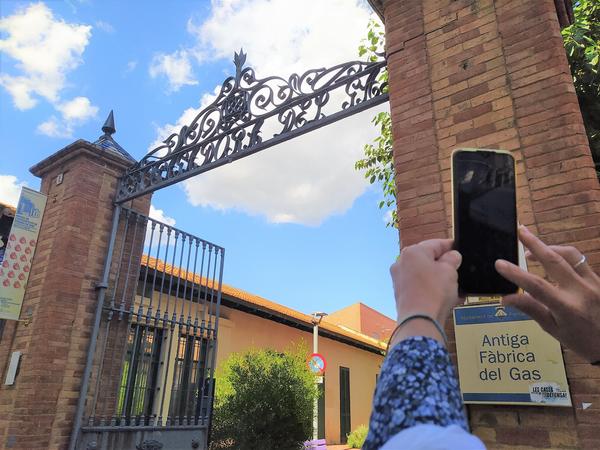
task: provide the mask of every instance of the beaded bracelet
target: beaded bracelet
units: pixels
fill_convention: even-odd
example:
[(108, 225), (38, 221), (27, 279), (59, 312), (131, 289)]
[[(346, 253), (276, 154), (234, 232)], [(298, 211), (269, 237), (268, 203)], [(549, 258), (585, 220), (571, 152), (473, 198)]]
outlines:
[(436, 328), (440, 334), (443, 338), (446, 347), (448, 347), (448, 341), (447, 336), (439, 322), (430, 316), (425, 314), (414, 314), (409, 316), (404, 319), (396, 326), (391, 335), (386, 349), (386, 354), (389, 352), (390, 344), (396, 333), (402, 326), (411, 320), (416, 319), (424, 319), (430, 321)]

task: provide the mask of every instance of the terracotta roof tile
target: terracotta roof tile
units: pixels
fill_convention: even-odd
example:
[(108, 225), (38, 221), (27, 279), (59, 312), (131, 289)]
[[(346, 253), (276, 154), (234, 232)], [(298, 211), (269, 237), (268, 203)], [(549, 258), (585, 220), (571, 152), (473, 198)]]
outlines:
[[(296, 320), (302, 322), (308, 326), (312, 327), (312, 317), (308, 315), (235, 287), (223, 283), (222, 288), (222, 293), (236, 298), (253, 305), (263, 310), (276, 313)], [(141, 264), (176, 277), (180, 277), (189, 281), (213, 288), (217, 288), (215, 280), (215, 286), (212, 285), (212, 281), (198, 275), (173, 266), (161, 260), (147, 255), (142, 255)], [(380, 341), (346, 327), (339, 326), (335, 324), (322, 321), (319, 327), (324, 330), (371, 347), (380, 350), (385, 350), (386, 346), (386, 342)]]

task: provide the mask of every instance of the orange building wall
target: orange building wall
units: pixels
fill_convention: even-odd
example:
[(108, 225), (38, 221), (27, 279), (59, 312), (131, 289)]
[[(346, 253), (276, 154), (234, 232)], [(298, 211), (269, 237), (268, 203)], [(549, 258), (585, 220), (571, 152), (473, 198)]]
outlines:
[(390, 337), (396, 325), (396, 321), (395, 321), (366, 305), (361, 303), (360, 306), (360, 314), (361, 326), (360, 331), (364, 334), (382, 340), (386, 339)]
[[(325, 357), (327, 364), (325, 375), (325, 429), (326, 439), (329, 444), (340, 443), (340, 411), (339, 366), (350, 368), (351, 428), (353, 430), (362, 424), (368, 424), (376, 378), (383, 360), (383, 356), (319, 336), (318, 351)], [(217, 371), (222, 361), (233, 352), (241, 352), (253, 348), (272, 348), (278, 350), (284, 350), (292, 344), (304, 341), (308, 348), (312, 351), (312, 332), (307, 332), (247, 313), (222, 306), (218, 334)]]
[(386, 340), (391, 334), (396, 325), (395, 321), (374, 309), (360, 302), (358, 302), (328, 315), (322, 320), (335, 324), (351, 328), (373, 338), (381, 340)]
[(334, 312), (323, 318), (324, 321), (339, 325), (342, 324), (345, 326), (357, 331), (362, 331), (361, 328), (360, 303), (356, 303), (340, 310)]

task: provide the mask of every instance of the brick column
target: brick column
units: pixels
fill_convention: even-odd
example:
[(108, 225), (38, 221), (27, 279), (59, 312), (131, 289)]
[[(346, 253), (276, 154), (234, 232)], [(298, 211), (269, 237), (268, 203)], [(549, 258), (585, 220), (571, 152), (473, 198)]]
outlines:
[[(451, 224), (450, 156), (453, 149), (463, 147), (501, 148), (512, 151), (517, 163), (519, 220), (551, 244), (573, 244), (586, 254), (593, 268), (600, 273), (600, 192), (563, 45), (554, 0), (388, 0), (383, 2), (385, 20), (396, 177), (401, 243), (407, 245), (429, 237), (449, 237)], [(480, 406), (469, 408), (472, 428), (492, 449), (517, 444), (525, 448), (600, 448), (600, 369), (588, 365), (569, 350), (564, 350), (567, 372), (574, 404), (573, 409), (532, 407)], [(582, 402), (592, 402), (590, 409), (582, 410)]]
[[(0, 360), (3, 365), (12, 350), (23, 352), (20, 369), (14, 386), (0, 386), (0, 448), (33, 449), (65, 449), (71, 432), (75, 407), (79, 393), (97, 299), (96, 284), (101, 278), (110, 234), (117, 179), (132, 162), (117, 154), (102, 149), (82, 140), (78, 140), (33, 167), (32, 174), (41, 177), (41, 189), (48, 199), (21, 315), (33, 317), (30, 326), (12, 323), (5, 329), (0, 350)], [(134, 208), (144, 213), (149, 211), (150, 196), (134, 200)], [(58, 174), (63, 174), (62, 183), (57, 182)]]

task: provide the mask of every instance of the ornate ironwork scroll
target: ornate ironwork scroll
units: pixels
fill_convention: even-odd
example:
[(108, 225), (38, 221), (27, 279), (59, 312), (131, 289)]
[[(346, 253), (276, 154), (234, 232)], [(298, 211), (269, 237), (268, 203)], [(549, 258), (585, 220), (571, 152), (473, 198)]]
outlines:
[(246, 54), (242, 50), (234, 56), (236, 75), (226, 79), (214, 101), (197, 114), (191, 123), (182, 127), (179, 133), (173, 133), (159, 146), (148, 153), (121, 178), (117, 198), (119, 203), (175, 183), (254, 153), (382, 103), (388, 101), (387, 84), (381, 76), (386, 67), (386, 61), (367, 62), (353, 61), (327, 68), (313, 69), (301, 75), (293, 74), (287, 79), (275, 76), (257, 80), (253, 68), (245, 67)]

